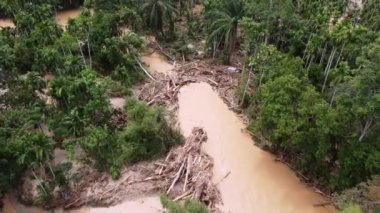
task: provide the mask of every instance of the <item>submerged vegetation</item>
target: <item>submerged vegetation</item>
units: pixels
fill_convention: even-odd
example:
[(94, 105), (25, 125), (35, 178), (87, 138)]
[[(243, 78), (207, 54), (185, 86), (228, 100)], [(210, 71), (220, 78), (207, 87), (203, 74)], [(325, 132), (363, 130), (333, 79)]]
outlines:
[[(65, 30), (58, 26), (54, 19), (55, 9), (62, 9), (76, 7), (84, 3), (73, 1), (68, 6), (62, 2), (10, 1), (2, 2), (0, 7), (14, 20), (16, 28), (0, 29), (1, 54), (0, 59), (1, 88), (5, 89), (0, 101), (0, 162), (1, 166), (0, 183), (0, 192), (6, 192), (17, 182), (26, 169), (32, 171), (34, 178), (41, 180), (39, 188), (41, 200), (47, 202), (57, 183), (51, 180), (46, 173), (58, 178), (58, 173), (54, 172), (53, 153), (54, 148), (64, 148), (71, 156), (82, 160), (100, 170), (109, 172), (113, 178), (118, 178), (121, 167), (130, 163), (153, 158), (166, 153), (170, 147), (181, 141), (181, 137), (165, 117), (165, 113), (162, 108), (148, 106), (144, 103), (129, 98), (123, 110), (116, 110), (111, 107), (109, 99), (114, 95), (119, 96), (129, 95), (128, 88), (143, 79), (144, 75), (138, 59), (144, 45), (144, 40), (132, 31), (125, 33), (120, 31), (120, 27), (130, 27), (127, 18), (130, 14), (125, 6), (116, 6), (121, 11), (116, 14), (109, 10), (107, 4), (101, 1), (86, 2), (79, 17), (69, 20)], [(95, 12), (90, 12), (91, 6), (95, 6)], [(79, 148), (80, 154), (75, 154)]]
[[(379, 0), (356, 1), (268, 0), (122, 0), (51, 1), (33, 0), (2, 0), (0, 4), (0, 17), (9, 17), (15, 24), (15, 28), (0, 28), (0, 193), (8, 192), (26, 171), (31, 171), (35, 179), (41, 179), (41, 200), (47, 201), (56, 185), (68, 184), (66, 180), (51, 178), (61, 176), (66, 171), (52, 164), (54, 148), (63, 148), (74, 158), (79, 159), (98, 170), (110, 173), (114, 179), (119, 178), (121, 167), (143, 160), (155, 158), (169, 151), (170, 147), (181, 141), (181, 136), (174, 128), (163, 109), (132, 99), (129, 89), (145, 78), (145, 71), (139, 58), (146, 45), (142, 34), (152, 34), (179, 58), (184, 61), (200, 55), (190, 42), (203, 45), (206, 57), (219, 58), (221, 63), (236, 65), (240, 63), (243, 67), (237, 91), (237, 97), (249, 120), (249, 128), (274, 152), (279, 154), (306, 177), (310, 183), (322, 187), (325, 192), (343, 193), (338, 205), (345, 213), (378, 208), (377, 202), (379, 190), (376, 176), (380, 174), (380, 15)], [(182, 206), (161, 195), (162, 204), (171, 212), (207, 212), (207, 208), (190, 199)], [(81, 6), (81, 15), (69, 21), (63, 28), (53, 19), (57, 11)], [(123, 110), (112, 109), (109, 99), (113, 97), (123, 97), (127, 99)], [(360, 199), (363, 183), (371, 199)], [(197, 15), (193, 10), (194, 4), (201, 4), (203, 9)], [(346, 199), (345, 194), (354, 195)]]

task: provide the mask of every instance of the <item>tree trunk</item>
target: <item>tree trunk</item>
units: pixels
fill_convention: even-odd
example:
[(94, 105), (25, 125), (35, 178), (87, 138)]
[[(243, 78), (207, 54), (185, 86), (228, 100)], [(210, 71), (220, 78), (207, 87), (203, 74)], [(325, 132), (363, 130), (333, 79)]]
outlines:
[(330, 71), (332, 63), (336, 53), (337, 49), (338, 48), (334, 47), (329, 59), (329, 61), (326, 67), (325, 72), (325, 78), (321, 93), (322, 94), (323, 94), (327, 81)]
[(322, 53), (320, 60), (320, 63), (318, 64), (322, 65), (324, 60), (325, 55), (327, 46), (327, 44), (325, 43)]
[(91, 50), (90, 43), (89, 34), (88, 32), (87, 38), (87, 42), (88, 50), (89, 58), (90, 68), (92, 68), (92, 63)]
[(230, 43), (229, 46), (228, 54), (227, 63), (230, 64), (230, 60), (233, 53), (235, 49), (237, 38), (237, 25), (235, 25), (232, 30), (229, 43)]
[(336, 85), (334, 88), (333, 94), (330, 101), (330, 106), (331, 108), (333, 103), (337, 90)]
[(359, 142), (361, 142), (368, 133), (372, 125), (373, 120), (374, 119), (371, 118), (367, 119), (367, 120), (363, 129), (362, 128), (361, 134), (359, 138)]
[[(270, 15), (268, 15), (266, 22), (267, 26), (267, 30), (265, 40), (265, 44), (268, 44), (269, 40), (269, 29)], [(272, 13), (273, 1), (274, 0), (269, 0), (269, 5), (270, 3), (269, 8), (269, 13), (267, 14), (271, 14)]]

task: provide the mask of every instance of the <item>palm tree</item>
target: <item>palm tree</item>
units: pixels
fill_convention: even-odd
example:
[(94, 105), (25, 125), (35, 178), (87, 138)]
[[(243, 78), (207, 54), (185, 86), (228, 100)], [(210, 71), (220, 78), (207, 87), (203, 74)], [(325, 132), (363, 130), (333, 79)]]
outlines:
[(153, 30), (155, 30), (164, 34), (163, 28), (164, 22), (168, 21), (170, 25), (170, 32), (174, 32), (174, 22), (172, 16), (173, 10), (174, 12), (174, 7), (172, 1), (173, 0), (146, 0), (146, 2), (141, 6), (142, 11), (147, 18), (146, 17), (147, 25), (147, 26)]
[[(235, 48), (237, 40), (237, 32), (238, 24), (239, 20), (243, 17), (245, 13), (243, 0), (224, 0), (220, 6), (221, 7), (216, 7), (207, 13), (207, 17), (209, 18), (210, 22), (210, 32), (208, 36), (207, 43), (214, 45), (213, 51), (219, 47), (223, 44), (224, 49), (226, 58), (225, 62), (230, 64), (230, 58)], [(222, 42), (224, 38), (224, 44)]]

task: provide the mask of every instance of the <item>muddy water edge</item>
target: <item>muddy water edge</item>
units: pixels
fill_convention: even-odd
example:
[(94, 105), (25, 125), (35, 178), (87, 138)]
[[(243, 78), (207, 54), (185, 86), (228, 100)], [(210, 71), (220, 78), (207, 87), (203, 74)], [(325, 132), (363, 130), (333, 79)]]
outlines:
[(80, 209), (74, 210), (64, 210), (62, 209), (46, 210), (36, 207), (30, 207), (20, 204), (15, 197), (6, 196), (3, 200), (3, 206), (4, 204), (3, 211), (5, 213), (121, 213), (125, 212), (148, 213), (159, 213), (163, 212), (159, 197), (146, 197), (121, 203), (121, 204), (110, 207), (97, 208), (93, 208), (85, 207)]
[[(185, 137), (189, 136), (193, 127), (203, 127), (208, 135), (208, 141), (204, 146), (205, 151), (214, 159), (213, 179), (221, 192), (223, 203), (222, 212), (229, 212), (313, 212), (337, 212), (332, 206), (317, 207), (313, 205), (326, 201), (326, 199), (301, 183), (294, 173), (284, 164), (274, 161), (275, 157), (255, 146), (250, 136), (243, 131), (245, 126), (238, 116), (231, 111), (209, 84), (203, 83), (194, 83), (182, 88), (178, 98), (179, 102), (178, 116), (181, 129)], [(108, 208), (83, 208), (78, 210), (68, 211), (57, 209), (53, 212), (78, 213), (97, 212), (123, 212), (131, 210), (135, 212), (162, 212), (162, 208), (158, 197), (149, 197), (133, 201), (127, 201), (121, 204)], [(143, 56), (142, 60), (148, 65), (151, 72), (170, 74), (173, 66), (165, 61), (159, 54), (153, 52)], [(4, 200), (4, 207), (3, 212), (8, 213), (24, 212), (39, 213), (51, 212), (35, 207), (27, 207), (17, 202), (16, 198), (8, 196)], [(57, 13), (56, 21), (59, 25), (66, 26), (68, 18), (73, 18), (80, 14), (80, 9)], [(14, 26), (10, 20), (0, 19), (0, 27)], [(121, 100), (114, 100), (116, 106), (120, 108)]]
[(222, 196), (223, 204), (222, 212), (258, 212), (275, 213), (280, 212), (287, 213), (308, 213), (337, 212), (332, 206), (316, 207), (313, 205), (324, 202), (328, 200), (316, 193), (310, 188), (306, 187), (286, 165), (275, 161), (275, 157), (255, 146), (249, 134), (244, 132), (245, 126), (242, 121), (236, 114), (229, 110), (227, 106), (209, 84), (205, 83), (194, 83), (187, 86), (182, 87), (179, 96), (179, 109), (178, 116), (182, 132), (185, 137), (189, 136), (193, 127), (201, 127), (205, 129), (208, 136), (208, 140), (204, 147), (205, 151), (214, 159), (213, 177), (213, 181), (217, 184)]
[[(70, 18), (74, 18), (80, 15), (81, 11), (80, 7), (76, 9), (72, 9), (61, 11), (60, 11), (57, 13), (55, 18), (58, 25), (64, 28), (65, 27), (67, 26), (67, 23)], [(15, 27), (14, 23), (13, 22), (10, 18), (0, 18), (0, 28), (11, 27), (11, 28)]]
[[(47, 210), (37, 207), (30, 206), (26, 206), (20, 203), (17, 198), (12, 195), (6, 195), (3, 200), (3, 208), (0, 212), (7, 213), (48, 213), (52, 212), (59, 213), (105, 213), (110, 212), (114, 213), (124, 212), (127, 210), (131, 212), (147, 213), (151, 213), (162, 212), (162, 207), (158, 196), (152, 197), (146, 197), (135, 200), (127, 201), (117, 205), (107, 208), (94, 208), (86, 207), (76, 210), (65, 210), (61, 209)], [(70, 18), (74, 18), (80, 15), (81, 11), (80, 9), (72, 9), (58, 12), (55, 18), (58, 25), (64, 28)], [(11, 19), (5, 18), (0, 18), (0, 27), (15, 27), (15, 26)], [(122, 108), (124, 103), (124, 99), (120, 98), (113, 98), (110, 103), (116, 108)], [(55, 161), (64, 161), (65, 157), (65, 154), (63, 150), (55, 150), (54, 154), (56, 157)], [(160, 57), (153, 53), (153, 59), (149, 60), (149, 55), (146, 63), (156, 64), (155, 60), (158, 60)], [(171, 67), (166, 65), (166, 70), (171, 69)], [(156, 68), (162, 68), (161, 66)]]

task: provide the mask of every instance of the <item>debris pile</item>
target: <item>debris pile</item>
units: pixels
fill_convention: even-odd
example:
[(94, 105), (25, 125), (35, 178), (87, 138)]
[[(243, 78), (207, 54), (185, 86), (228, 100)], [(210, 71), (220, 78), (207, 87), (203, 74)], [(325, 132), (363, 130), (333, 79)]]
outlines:
[(184, 145), (173, 150), (166, 157), (165, 161), (156, 163), (159, 165), (158, 171), (158, 175), (161, 175), (167, 178), (166, 187), (166, 193), (176, 201), (183, 199), (190, 198), (202, 201), (211, 209), (215, 209), (216, 205), (220, 202), (220, 196), (215, 184), (212, 183), (212, 169), (213, 163), (211, 158), (201, 150), (201, 144), (207, 140), (207, 136), (203, 129), (198, 128), (194, 128), (191, 136), (186, 141)]
[[(176, 110), (178, 106), (177, 103), (177, 95), (181, 87), (189, 83), (202, 82), (207, 82), (217, 90), (224, 101), (233, 111), (240, 113), (240, 110), (234, 95), (234, 89), (238, 83), (238, 71), (231, 72), (228, 66), (218, 65), (211, 65), (211, 63), (203, 60), (197, 60), (189, 63), (186, 63), (176, 66), (174, 71), (167, 75), (156, 73), (152, 73), (154, 80), (134, 88), (134, 95), (139, 99), (146, 102), (150, 105), (154, 104), (166, 106), (171, 110)], [(239, 70), (236, 67), (235, 70)]]
[[(203, 129), (199, 128), (194, 128), (191, 136), (187, 138), (184, 143), (172, 149), (165, 157), (152, 161), (137, 163), (122, 170), (119, 180), (112, 180), (109, 174), (96, 171), (88, 166), (76, 163), (70, 171), (70, 176), (81, 175), (80, 181), (71, 181), (70, 186), (55, 189), (53, 199), (46, 208), (62, 207), (67, 209), (85, 206), (108, 206), (117, 204), (127, 200), (132, 200), (137, 198), (156, 195), (161, 191), (166, 192), (174, 201), (184, 200), (190, 198), (202, 201), (206, 204), (211, 211), (218, 212), (218, 207), (221, 202), (220, 194), (212, 180), (212, 169), (213, 165), (212, 158), (206, 154), (201, 149), (202, 143), (207, 141), (207, 136)], [(30, 193), (23, 192), (21, 188), (19, 193), (25, 195), (30, 195), (27, 197), (21, 199), (26, 203), (33, 200)], [(30, 187), (22, 187), (26, 190), (30, 190)], [(29, 184), (24, 181), (24, 186)]]

